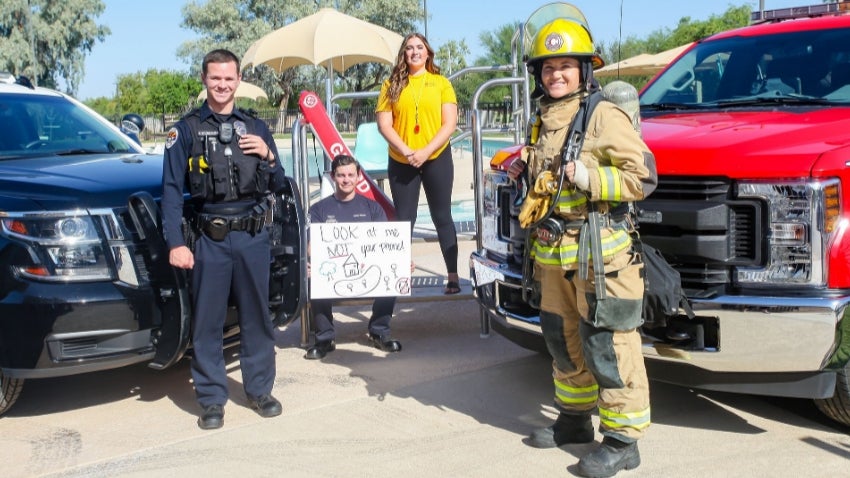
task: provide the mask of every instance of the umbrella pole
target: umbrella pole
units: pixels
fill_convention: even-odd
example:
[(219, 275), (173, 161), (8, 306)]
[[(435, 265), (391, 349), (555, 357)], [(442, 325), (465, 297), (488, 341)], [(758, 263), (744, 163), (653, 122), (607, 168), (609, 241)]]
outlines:
[[(329, 115), (333, 115), (332, 104), (333, 87), (332, 86), (333, 64), (332, 60), (330, 60), (327, 67), (326, 88), (326, 110), (328, 111)], [(332, 120), (334, 119), (332, 116)]]
[[(333, 88), (332, 84), (333, 66), (333, 60), (329, 60), (327, 68), (326, 85), (326, 110), (332, 124), (336, 125), (334, 111), (332, 107), (332, 100)], [(331, 160), (334, 158), (330, 158), (325, 155), (325, 171), (329, 171), (331, 168)]]

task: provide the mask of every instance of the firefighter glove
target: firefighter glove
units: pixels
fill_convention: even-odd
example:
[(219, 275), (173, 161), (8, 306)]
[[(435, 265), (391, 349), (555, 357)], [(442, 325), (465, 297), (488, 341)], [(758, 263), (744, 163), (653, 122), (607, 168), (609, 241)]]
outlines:
[(532, 189), (527, 195), (521, 207), (519, 215), (520, 227), (527, 228), (536, 222), (544, 218), (550, 207), (553, 195), (558, 188), (551, 171), (543, 171), (537, 178)]

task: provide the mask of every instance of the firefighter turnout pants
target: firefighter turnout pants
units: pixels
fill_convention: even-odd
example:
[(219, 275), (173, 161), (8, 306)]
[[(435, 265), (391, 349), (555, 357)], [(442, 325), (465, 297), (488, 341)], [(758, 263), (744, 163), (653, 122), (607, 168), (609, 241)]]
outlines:
[(566, 271), (559, 266), (535, 263), (534, 278), (540, 288), (540, 315), (542, 331), (549, 351), (553, 358), (553, 374), (555, 390), (555, 405), (561, 411), (572, 414), (589, 414), (597, 407), (600, 420), (601, 434), (626, 442), (633, 442), (642, 437), (650, 423), (649, 385), (641, 349), (641, 338), (637, 328), (640, 324), (644, 284), (642, 276), (643, 264), (634, 262), (631, 253), (623, 253), (606, 265), (606, 299), (597, 300), (593, 274), (589, 272), (587, 281), (580, 279), (577, 270)]

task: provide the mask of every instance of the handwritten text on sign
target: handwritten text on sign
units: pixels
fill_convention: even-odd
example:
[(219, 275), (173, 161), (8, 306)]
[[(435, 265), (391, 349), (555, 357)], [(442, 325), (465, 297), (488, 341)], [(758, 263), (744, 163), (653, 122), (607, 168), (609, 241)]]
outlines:
[(314, 223), (310, 226), (311, 260), (311, 298), (339, 299), (371, 297), (406, 296), (411, 294), (411, 253), (410, 226), (408, 222), (359, 222), (355, 223)]

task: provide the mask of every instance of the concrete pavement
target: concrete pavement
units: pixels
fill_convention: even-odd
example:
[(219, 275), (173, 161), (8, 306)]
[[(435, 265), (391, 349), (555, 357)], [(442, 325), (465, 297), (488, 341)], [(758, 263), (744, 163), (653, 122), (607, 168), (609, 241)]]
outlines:
[[(112, 371), (28, 382), (17, 406), (0, 420), (0, 459), (4, 477), (279, 477), (480, 477), (571, 476), (578, 458), (593, 445), (576, 445), (542, 451), (524, 445), (523, 438), (534, 428), (548, 425), (553, 418), (550, 359), (515, 346), (497, 335), (479, 337), (477, 306), (472, 299), (398, 304), (392, 330), (405, 347), (400, 353), (387, 354), (369, 346), (365, 336), (368, 311), (365, 307), (339, 308), (337, 350), (321, 361), (304, 361), (297, 323), (278, 331), (277, 378), (273, 393), (285, 404), (282, 416), (264, 420), (248, 408), (242, 387), (238, 360), (228, 357), (231, 396), (222, 430), (202, 431), (195, 424), (198, 411), (189, 380), (188, 360), (160, 373), (140, 365)], [(833, 477), (846, 475), (850, 458), (850, 439), (845, 431), (831, 425), (811, 409), (810, 402), (695, 391), (651, 382), (653, 424), (640, 446), (644, 464), (634, 471), (619, 473), (617, 477)]]
[[(441, 294), (446, 271), (436, 241), (414, 240), (413, 257), (417, 265), (412, 298), (398, 302), (392, 334), (404, 344), (401, 353), (387, 354), (371, 347), (366, 338), (367, 306), (337, 307), (337, 350), (321, 361), (304, 361), (299, 322), (277, 331), (277, 377), (273, 393), (284, 403), (283, 416), (264, 420), (248, 408), (235, 351), (227, 352), (231, 396), (222, 430), (204, 431), (195, 426), (198, 410), (189, 378), (188, 359), (161, 373), (141, 364), (116, 370), (27, 382), (17, 405), (0, 420), (0, 460), (3, 477), (278, 477), (469, 477), (572, 476), (575, 462), (593, 445), (576, 445), (550, 450), (531, 449), (522, 442), (529, 432), (554, 420), (550, 358), (517, 347), (497, 334), (480, 337), (479, 311), (469, 289), (467, 259), (476, 244), (463, 236), (459, 246), (463, 293), (449, 297)], [(619, 473), (617, 477), (844, 477), (850, 464), (850, 431), (826, 421), (807, 400), (778, 399), (699, 391), (651, 382), (653, 424), (640, 446), (643, 462), (637, 470)], [(461, 167), (454, 188), (464, 187)]]

